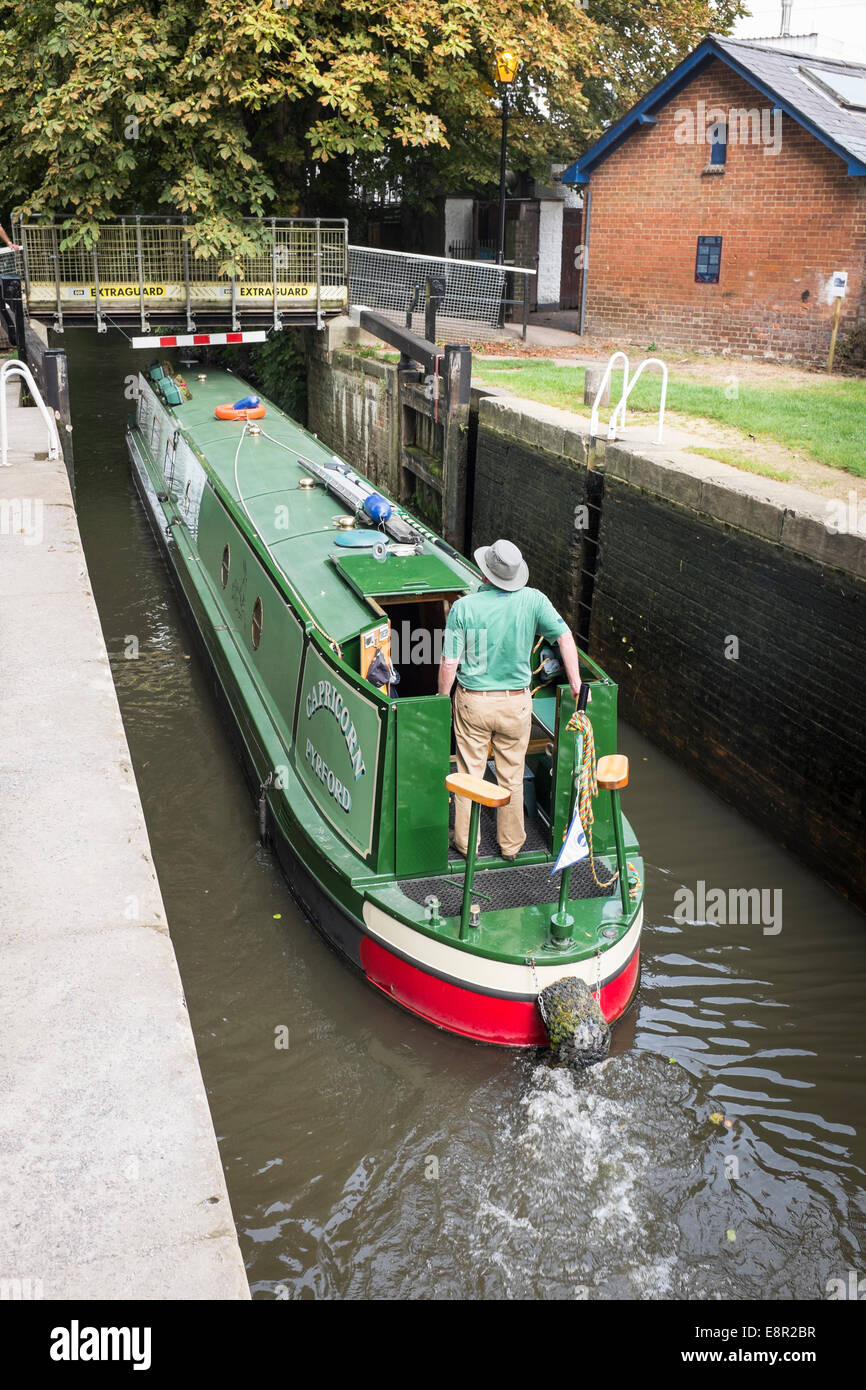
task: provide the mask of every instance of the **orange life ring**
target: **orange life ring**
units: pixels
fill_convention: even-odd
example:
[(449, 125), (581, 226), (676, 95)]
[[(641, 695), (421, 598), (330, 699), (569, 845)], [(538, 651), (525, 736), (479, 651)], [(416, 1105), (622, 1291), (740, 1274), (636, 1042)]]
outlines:
[(252, 408), (237, 410), (230, 404), (220, 404), (215, 409), (215, 418), (223, 420), (249, 420), (263, 418), (266, 414), (265, 406), (261, 404)]

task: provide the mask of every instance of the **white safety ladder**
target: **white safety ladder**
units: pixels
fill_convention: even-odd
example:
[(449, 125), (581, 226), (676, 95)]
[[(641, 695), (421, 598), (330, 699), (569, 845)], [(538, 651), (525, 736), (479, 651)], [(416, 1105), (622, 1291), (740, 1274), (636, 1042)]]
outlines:
[(662, 373), (662, 383), (656, 437), (655, 441), (659, 446), (662, 442), (668, 375), (668, 368), (662, 360), (657, 358), (644, 359), (630, 378), (629, 358), (623, 351), (619, 350), (612, 354), (596, 394), (592, 409), (590, 427), (590, 438), (596, 438), (598, 434), (598, 415), (600, 402), (616, 362), (621, 358), (623, 365), (623, 387), (621, 395), (611, 415), (607, 429), (607, 440), (615, 440), (617, 427), (625, 429), (626, 407), (628, 399), (643, 370), (649, 366), (658, 366)]
[(8, 455), (8, 429), (6, 391), (7, 382), (14, 376), (20, 376), (24, 381), (28, 390), (46, 425), (49, 445), (48, 452), (48, 460), (58, 460), (61, 456), (61, 446), (55, 418), (42, 398), (41, 394), (30, 370), (23, 362), (12, 359), (5, 361), (0, 369), (0, 464), (5, 467), (9, 466)]

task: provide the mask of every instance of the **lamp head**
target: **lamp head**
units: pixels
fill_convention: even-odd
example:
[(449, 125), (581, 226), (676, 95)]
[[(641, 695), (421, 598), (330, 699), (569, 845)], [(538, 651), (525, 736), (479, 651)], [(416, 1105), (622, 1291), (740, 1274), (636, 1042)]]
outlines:
[(496, 53), (496, 70), (498, 79), (501, 83), (509, 85), (514, 81), (519, 65), (519, 59), (513, 49), (507, 48)]

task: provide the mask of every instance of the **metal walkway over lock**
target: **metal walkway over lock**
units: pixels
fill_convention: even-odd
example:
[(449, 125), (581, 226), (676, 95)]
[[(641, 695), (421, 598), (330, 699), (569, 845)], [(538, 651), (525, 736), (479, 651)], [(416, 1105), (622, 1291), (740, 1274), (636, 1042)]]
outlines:
[(522, 318), (522, 336), (526, 337), (531, 281), (537, 272), (527, 268), (349, 246), (346, 219), (243, 219), (246, 232), (259, 244), (255, 254), (237, 255), (226, 273), (214, 258), (196, 256), (190, 244), (190, 223), (133, 215), (102, 223), (95, 246), (67, 245), (73, 234), (59, 220), (13, 221), (13, 235), (21, 250), (0, 255), (0, 274), (21, 277), (27, 316), (62, 332), (65, 321), (94, 322), (101, 333), (113, 325), (143, 336), (134, 345), (147, 346), (142, 340), (147, 335), (177, 337), (177, 346), (191, 344), (190, 335), (213, 329), (230, 334), (255, 333), (243, 341), (261, 341), (264, 334), (290, 325), (323, 327), (327, 319), (346, 313), (352, 303), (378, 310), (402, 323), (433, 297), (441, 333), (462, 341), (483, 341), (505, 322), (509, 308)]
[(23, 248), (15, 256), (15, 270), (23, 276), (28, 315), (62, 331), (65, 320), (95, 320), (100, 333), (112, 323), (137, 324), (144, 335), (153, 321), (181, 323), (190, 334), (200, 325), (230, 322), (232, 333), (246, 326), (281, 328), (286, 323), (322, 326), (325, 319), (346, 311), (348, 304), (348, 236), (346, 219), (245, 219), (245, 226), (257, 235), (262, 247), (255, 254), (236, 256), (230, 275), (221, 274), (216, 259), (196, 257), (188, 242), (189, 227), (182, 222), (141, 216), (120, 218), (101, 224), (99, 240), (91, 250), (79, 245), (64, 248), (64, 232), (58, 221), (13, 222), (13, 238)]

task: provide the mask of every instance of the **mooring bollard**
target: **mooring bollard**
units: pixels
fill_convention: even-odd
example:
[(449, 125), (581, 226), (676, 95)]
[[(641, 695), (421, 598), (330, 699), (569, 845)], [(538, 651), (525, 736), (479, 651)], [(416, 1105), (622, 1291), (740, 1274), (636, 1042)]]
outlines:
[[(591, 406), (595, 403), (595, 398), (605, 372), (605, 367), (587, 367), (585, 371), (584, 394), (584, 404)], [(604, 392), (599, 402), (600, 406), (605, 407), (610, 405), (610, 381), (609, 378)]]

